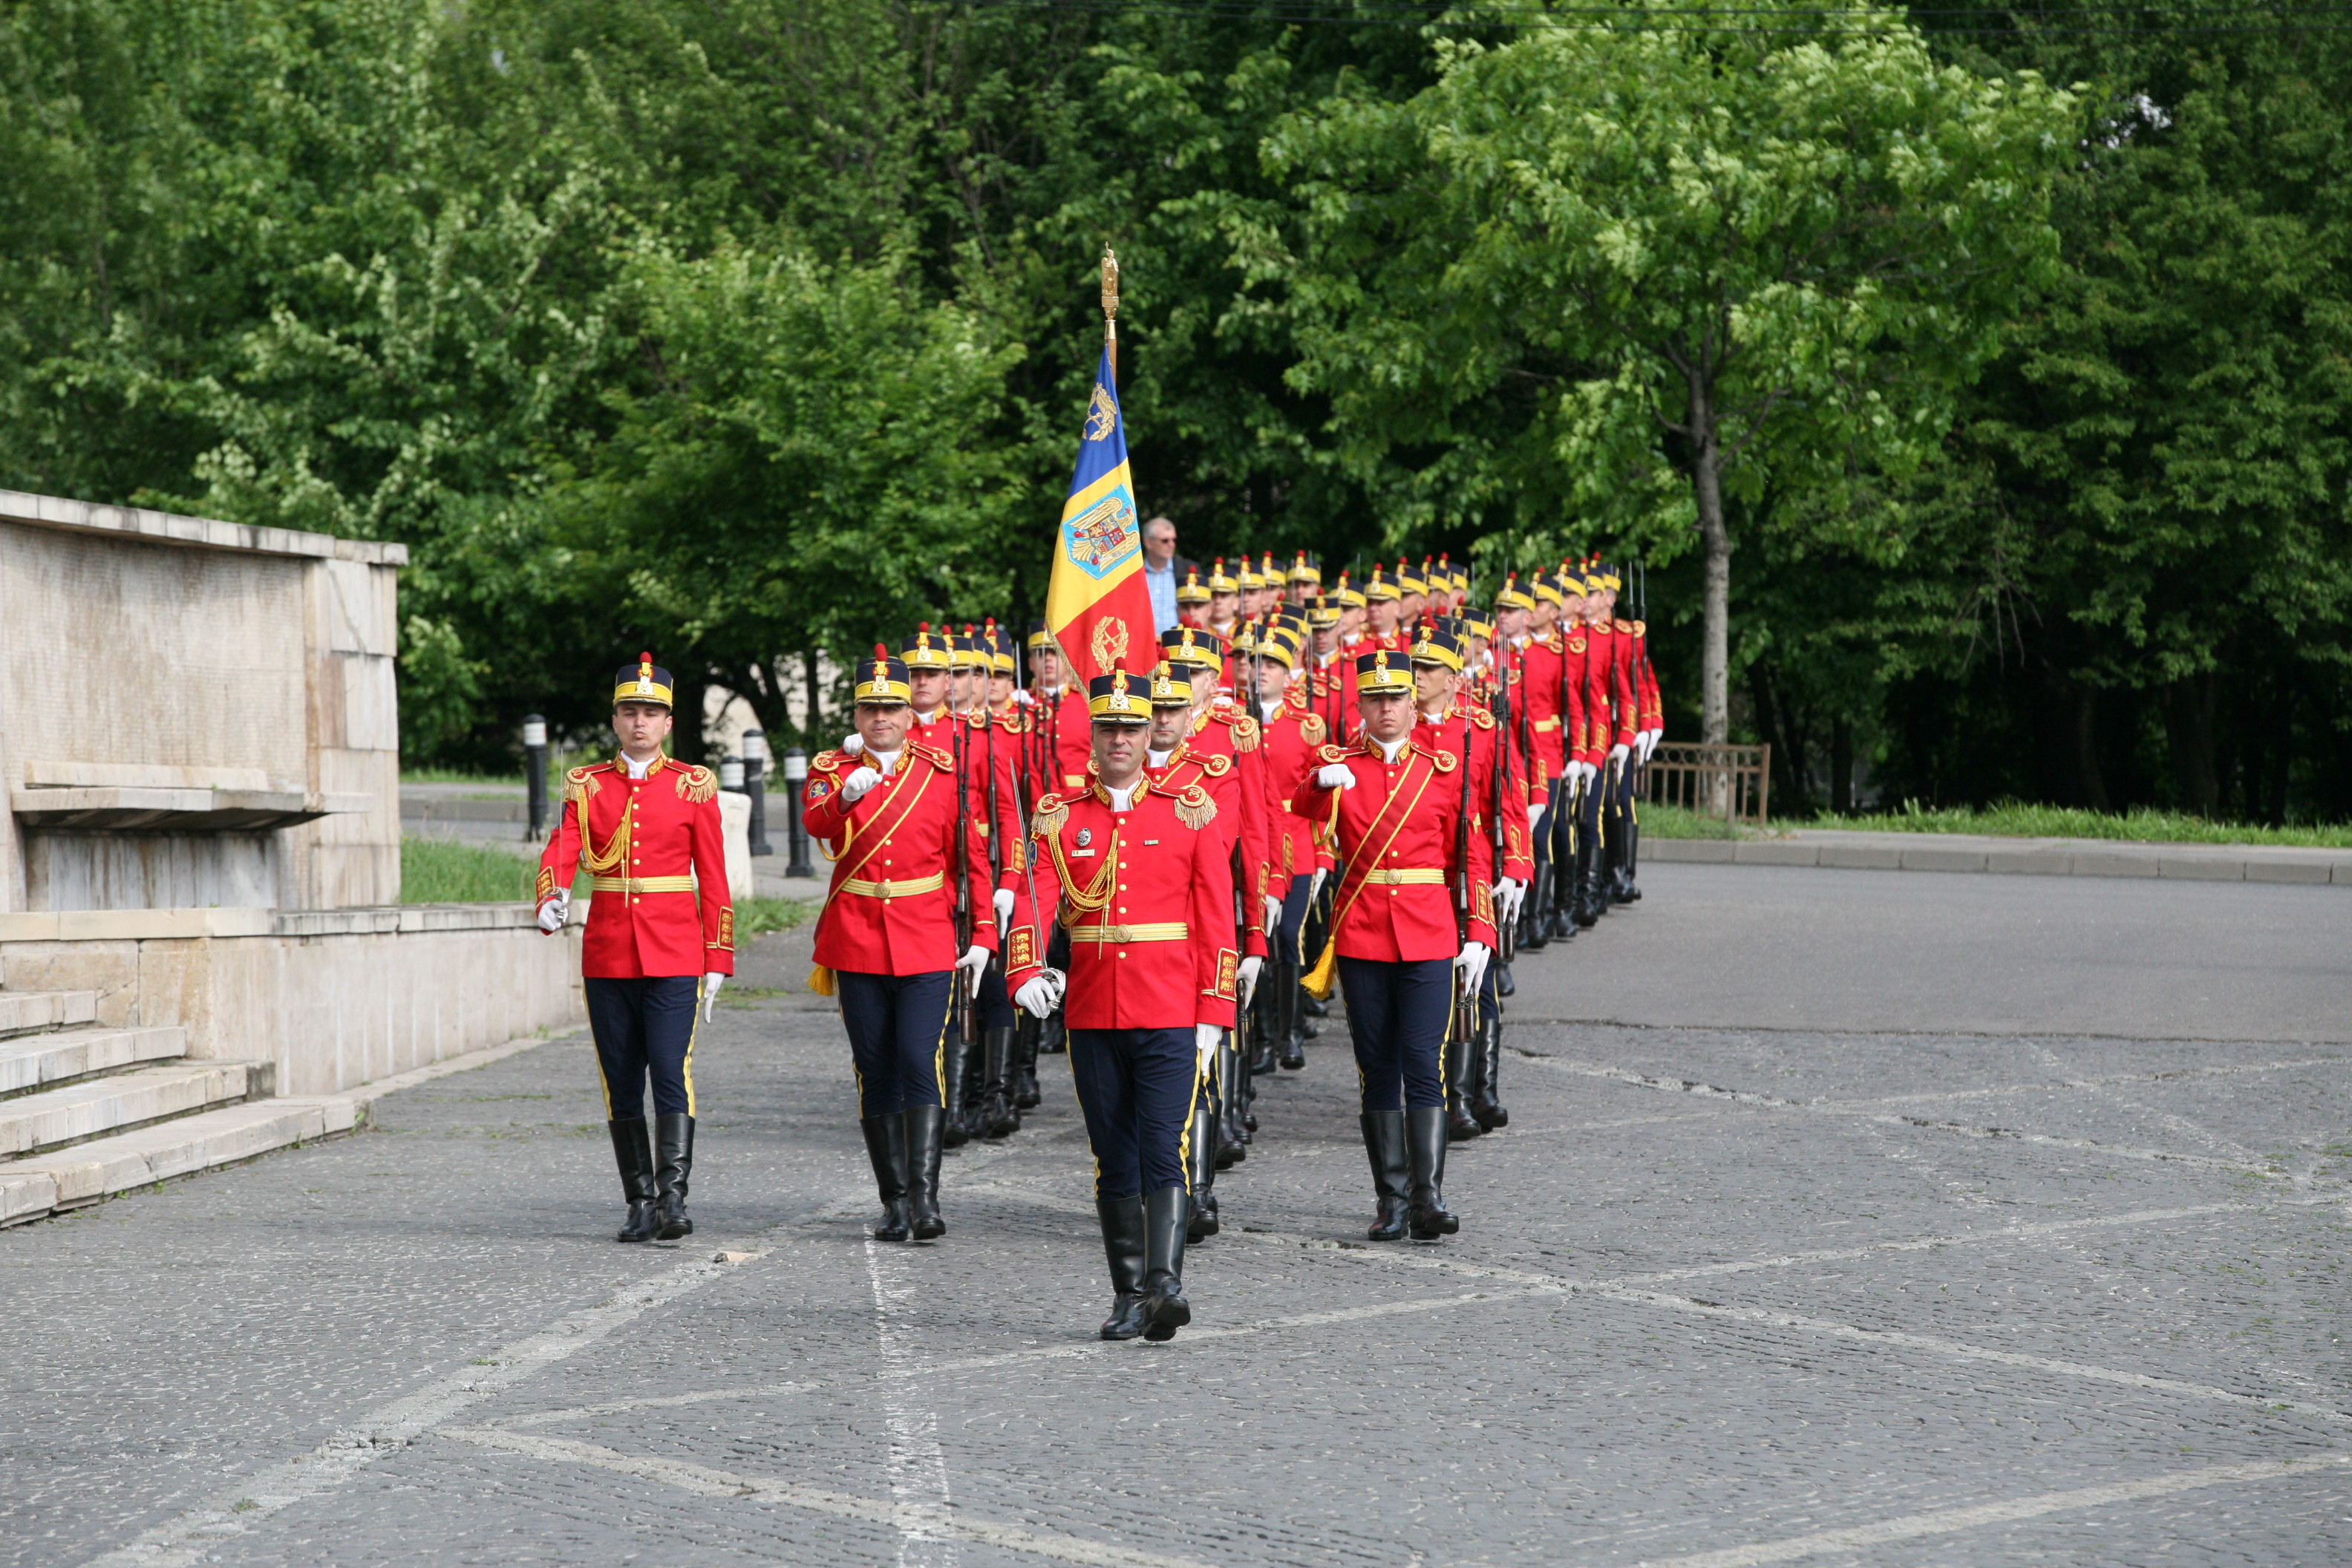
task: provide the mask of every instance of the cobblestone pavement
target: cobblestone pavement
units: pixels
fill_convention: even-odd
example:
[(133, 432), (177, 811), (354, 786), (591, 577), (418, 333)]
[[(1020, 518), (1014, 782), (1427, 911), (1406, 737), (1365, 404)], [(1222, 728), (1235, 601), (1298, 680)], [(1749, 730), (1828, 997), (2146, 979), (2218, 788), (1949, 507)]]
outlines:
[[(624, 1247), (588, 1047), (565, 1040), (384, 1100), (379, 1129), (0, 1235), (0, 1563), (1080, 1563), (1966, 1564), (2352, 1562), (2352, 1369), (2342, 1351), (2350, 1047), (2239, 1039), (1983, 1032), (1921, 1016), (1900, 1034), (1815, 1026), (1802, 965), (1757, 980), (1757, 1027), (1535, 1023), (1591, 1011), (1604, 978), (1689, 947), (1710, 897), (1764, 877), (1867, 875), (1659, 866), (1645, 900), (1568, 948), (1522, 959), (1505, 1079), (1511, 1127), (1454, 1152), (1448, 1191), (1464, 1231), (1436, 1246), (1362, 1244), (1370, 1200), (1339, 1023), (1263, 1095), (1260, 1140), (1220, 1184), (1228, 1228), (1189, 1260), (1196, 1326), (1165, 1347), (1094, 1340), (1106, 1301), (1083, 1138), (1060, 1058), (1046, 1058), (1047, 1103), (1013, 1139), (950, 1155), (945, 1241), (888, 1247), (863, 1237), (871, 1199), (836, 1020), (797, 987), (805, 940), (768, 938), (698, 1049), (698, 1236), (676, 1247)], [(2133, 928), (2213, 919), (2210, 893), (2292, 899), (2304, 889), (2098, 887)], [(2290, 953), (2270, 984), (2292, 1019), (2337, 979)], [(1887, 892), (1932, 902), (1969, 878), (1885, 878)], [(1911, 922), (1885, 965), (1927, 962)], [(1824, 970), (1868, 968), (1843, 931)], [(2262, 993), (2233, 947), (2227, 984)]]

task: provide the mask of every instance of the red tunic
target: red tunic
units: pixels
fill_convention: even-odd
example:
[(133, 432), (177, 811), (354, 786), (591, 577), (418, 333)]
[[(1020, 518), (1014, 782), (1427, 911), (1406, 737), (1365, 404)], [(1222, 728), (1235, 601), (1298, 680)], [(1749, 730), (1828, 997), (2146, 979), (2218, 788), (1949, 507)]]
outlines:
[(1014, 921), (1006, 952), (1007, 983), (1014, 991), (1040, 972), (1045, 961), (1047, 921), (1060, 918), (1071, 933), (1071, 964), (1064, 1011), (1071, 1028), (1168, 1028), (1234, 1024), (1240, 952), (1233, 946), (1234, 886), (1223, 837), (1213, 830), (1217, 805), (1197, 785), (1176, 794), (1139, 779), (1130, 811), (1117, 814), (1099, 783), (1076, 796), (1042, 799), (1031, 826), (1034, 899), (1026, 881), (1016, 892)]
[(1312, 821), (1295, 811), (1292, 800), (1330, 736), (1324, 719), (1307, 706), (1307, 694), (1294, 684), (1274, 718), (1261, 723), (1261, 753), (1265, 759), (1269, 858), (1280, 897), (1287, 897), (1287, 882), (1295, 877), (1310, 876), (1318, 864)]
[[(812, 761), (804, 797), (806, 827), (835, 862), (826, 903), (819, 917), (814, 958), (826, 969), (904, 976), (950, 969), (958, 956), (954, 916), (957, 890), (957, 805), (953, 760), (937, 748), (910, 741), (893, 773), (850, 806), (843, 805), (842, 784), (866, 759), (828, 749)], [(968, 817), (963, 848), (971, 868), (971, 907), (975, 943), (993, 950), (996, 937), (988, 886), (985, 841)]]
[(1500, 789), (1505, 850), (1498, 875), (1528, 883), (1533, 877), (1532, 847), (1525, 789), (1511, 772), (1502, 733), (1490, 710), (1456, 701), (1444, 719), (1434, 721), (1418, 711), (1412, 737), (1414, 743), (1458, 759), (1461, 754), (1465, 722), (1471, 724), (1473, 833), (1484, 837), (1491, 853), (1493, 846), (1493, 816), (1497, 796), (1496, 769), (1506, 769)]
[(562, 813), (541, 861), (536, 888), (542, 903), (584, 863), (593, 889), (583, 942), (583, 974), (593, 978), (665, 977), (733, 973), (733, 928), (716, 777), (707, 769), (656, 758), (644, 780), (632, 780), (620, 762), (590, 764), (566, 773)]
[(1539, 777), (1530, 780), (1531, 789), (1547, 794), (1549, 782), (1562, 776), (1566, 761), (1572, 760), (1570, 737), (1580, 732), (1581, 698), (1577, 689), (1563, 679), (1567, 654), (1556, 633), (1546, 633), (1514, 653), (1520, 678), (1514, 692), (1525, 692), (1528, 732)]
[(1027, 774), (1027, 798), (1033, 803), (1050, 793), (1066, 793), (1084, 786), (1088, 776), (1091, 750), (1091, 721), (1084, 692), (1066, 686), (1056, 697), (1047, 697), (1040, 688), (1030, 688), (1033, 703), (1028, 711), (1032, 726), (1022, 764)]
[(1275, 892), (1266, 821), (1265, 774), (1258, 756), (1261, 732), (1257, 721), (1230, 701), (1222, 699), (1196, 718), (1184, 747), (1196, 756), (1231, 758), (1239, 784), (1239, 821), (1227, 828), (1241, 855), (1240, 885), (1246, 895), (1253, 927), (1262, 924), (1256, 918), (1261, 898)]
[[(1179, 743), (1161, 767), (1146, 770), (1155, 785), (1175, 795), (1196, 784), (1207, 794), (1217, 808), (1212, 829), (1223, 844), (1229, 866), (1239, 863), (1241, 824), (1257, 792), (1247, 790), (1240, 761), (1230, 755), (1195, 748), (1191, 739)], [(1264, 957), (1268, 950), (1257, 908), (1234, 911), (1227, 922), (1238, 932), (1242, 952)], [(1249, 880), (1257, 879), (1253, 868)]]
[[(1459, 857), (1462, 784), (1457, 760), (1415, 742), (1403, 746), (1394, 763), (1385, 762), (1375, 742), (1348, 747), (1326, 746), (1294, 797), (1294, 809), (1331, 825), (1345, 868), (1335, 894), (1334, 921), (1339, 956), (1392, 962), (1454, 958), (1461, 948), (1455, 903), (1465, 868)], [(1469, 939), (1495, 947), (1490, 845), (1475, 830), (1468, 833)], [(1327, 791), (1316, 776), (1325, 763), (1342, 763), (1357, 777), (1354, 788)]]

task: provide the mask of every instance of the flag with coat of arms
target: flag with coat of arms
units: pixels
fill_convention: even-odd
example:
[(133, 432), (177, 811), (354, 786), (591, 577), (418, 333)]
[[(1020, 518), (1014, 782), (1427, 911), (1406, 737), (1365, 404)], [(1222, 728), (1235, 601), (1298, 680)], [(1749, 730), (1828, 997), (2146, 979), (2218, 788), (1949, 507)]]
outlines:
[(1144, 574), (1139, 521), (1110, 348), (1106, 344), (1089, 400), (1074, 477), (1063, 509), (1045, 601), (1045, 623), (1062, 651), (1074, 683), (1082, 691), (1089, 679), (1118, 668), (1146, 676), (1159, 659), (1156, 626)]

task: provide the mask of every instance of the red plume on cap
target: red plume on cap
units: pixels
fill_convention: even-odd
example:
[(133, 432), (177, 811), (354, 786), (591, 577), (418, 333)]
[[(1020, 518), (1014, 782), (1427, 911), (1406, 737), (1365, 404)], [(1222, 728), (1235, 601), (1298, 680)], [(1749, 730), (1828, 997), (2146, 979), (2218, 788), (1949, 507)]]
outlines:
[(887, 658), (888, 655), (886, 646), (878, 640), (875, 647), (875, 654), (877, 658)]
[(926, 620), (919, 623), (919, 633), (929, 633), (931, 629), (929, 621)]
[(651, 663), (651, 656), (649, 652), (641, 652), (640, 657), (640, 664), (647, 664)]

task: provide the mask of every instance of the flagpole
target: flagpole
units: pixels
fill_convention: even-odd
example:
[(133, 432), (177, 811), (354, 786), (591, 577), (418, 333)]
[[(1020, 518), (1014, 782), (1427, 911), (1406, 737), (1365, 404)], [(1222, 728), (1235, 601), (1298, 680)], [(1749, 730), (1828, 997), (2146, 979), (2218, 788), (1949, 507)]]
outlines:
[(1118, 379), (1118, 342), (1116, 334), (1116, 317), (1119, 303), (1118, 286), (1119, 268), (1114, 251), (1107, 242), (1102, 258), (1100, 299), (1105, 319), (1105, 345), (1114, 384)]

